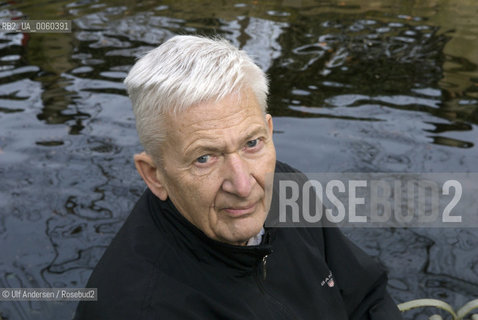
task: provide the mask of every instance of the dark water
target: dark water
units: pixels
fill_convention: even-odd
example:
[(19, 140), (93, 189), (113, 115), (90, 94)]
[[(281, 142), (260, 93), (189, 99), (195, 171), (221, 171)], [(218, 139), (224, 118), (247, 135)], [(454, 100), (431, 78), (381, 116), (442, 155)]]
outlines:
[[(144, 188), (132, 162), (132, 155), (140, 150), (130, 104), (121, 81), (138, 56), (176, 34), (220, 34), (250, 53), (271, 78), (270, 112), (275, 116), (275, 140), (279, 158), (307, 172), (375, 171), (380, 172), (476, 172), (478, 155), (478, 2), (473, 0), (373, 1), (151, 1), (10, 1), (0, 4), (0, 20), (23, 16), (30, 19), (72, 19), (74, 31), (68, 34), (0, 34), (0, 287), (81, 287)], [(381, 260), (390, 270), (390, 292), (397, 302), (426, 297), (441, 299), (457, 307), (478, 296), (478, 229), (362, 229), (346, 231), (363, 249)], [(4, 319), (70, 319), (76, 303), (0, 302), (0, 316)]]

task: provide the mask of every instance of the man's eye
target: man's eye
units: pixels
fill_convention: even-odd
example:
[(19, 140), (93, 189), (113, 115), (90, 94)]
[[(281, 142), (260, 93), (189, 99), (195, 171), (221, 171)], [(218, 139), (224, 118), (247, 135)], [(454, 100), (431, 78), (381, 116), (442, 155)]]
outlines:
[(204, 155), (202, 156), (197, 158), (196, 161), (199, 163), (207, 163), (210, 158), (210, 155)]
[(246, 144), (248, 148), (252, 148), (256, 146), (257, 145), (259, 140), (257, 139), (253, 139), (255, 140), (251, 140), (246, 143)]

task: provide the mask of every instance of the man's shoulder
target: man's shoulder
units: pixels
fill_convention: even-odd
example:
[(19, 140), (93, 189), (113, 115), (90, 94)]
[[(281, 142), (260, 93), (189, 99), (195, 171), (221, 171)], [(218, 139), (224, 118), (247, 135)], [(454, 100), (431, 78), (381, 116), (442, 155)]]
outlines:
[[(130, 316), (134, 317), (138, 315), (128, 313), (141, 310), (148, 293), (148, 289), (157, 277), (157, 265), (166, 247), (163, 234), (159, 230), (152, 217), (151, 201), (154, 201), (152, 193), (147, 189), (140, 198), (120, 229), (115, 236), (94, 269), (87, 284), (88, 288), (98, 288), (98, 302), (84, 302), (79, 305), (76, 319), (87, 319), (91, 316), (105, 313), (119, 315), (123, 318)], [(153, 212), (159, 215), (160, 212)]]
[[(131, 259), (133, 253), (135, 259), (141, 258), (150, 259), (156, 256), (163, 243), (162, 238), (162, 234), (159, 229), (153, 218), (153, 214), (161, 215), (161, 208), (153, 208), (154, 196), (150, 190), (146, 189), (141, 197), (137, 202), (131, 212), (105, 252), (105, 258), (110, 259), (123, 258)], [(148, 262), (154, 263), (154, 259)]]
[(284, 162), (277, 160), (276, 161), (275, 173), (301, 173), (301, 171)]
[(308, 179), (308, 178), (303, 172), (296, 168), (284, 162), (277, 160), (276, 162), (274, 182), (275, 186), (276, 189), (277, 187), (277, 182), (281, 180), (291, 180), (295, 181), (300, 184), (301, 184), (305, 183)]

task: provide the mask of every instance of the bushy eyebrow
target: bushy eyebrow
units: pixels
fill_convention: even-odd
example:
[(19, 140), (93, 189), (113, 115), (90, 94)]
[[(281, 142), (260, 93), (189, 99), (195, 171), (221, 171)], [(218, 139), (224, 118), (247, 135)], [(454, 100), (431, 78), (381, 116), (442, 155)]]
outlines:
[[(223, 153), (227, 149), (223, 142), (218, 142), (219, 138), (213, 138), (206, 137), (202, 138), (200, 143), (193, 143), (194, 146), (192, 148), (188, 148), (185, 152), (185, 157), (187, 158), (192, 157), (196, 154), (200, 154), (199, 156), (204, 154), (213, 153)], [(238, 142), (240, 146), (251, 140), (259, 136), (266, 135), (268, 134), (267, 128), (264, 126), (257, 126)]]
[(256, 138), (257, 137), (263, 135), (267, 135), (268, 133), (266, 127), (262, 126), (258, 127), (257, 127), (252, 131), (243, 139), (242, 144), (243, 144), (246, 142)]

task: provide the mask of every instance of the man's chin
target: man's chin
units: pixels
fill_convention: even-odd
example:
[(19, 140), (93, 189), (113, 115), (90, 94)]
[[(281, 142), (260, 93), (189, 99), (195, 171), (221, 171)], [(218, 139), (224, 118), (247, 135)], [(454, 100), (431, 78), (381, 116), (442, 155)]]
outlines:
[(259, 234), (262, 228), (263, 224), (257, 224), (253, 226), (249, 226), (235, 229), (235, 231), (226, 235), (224, 235), (224, 242), (235, 245), (246, 245), (249, 240)]

